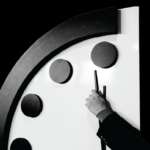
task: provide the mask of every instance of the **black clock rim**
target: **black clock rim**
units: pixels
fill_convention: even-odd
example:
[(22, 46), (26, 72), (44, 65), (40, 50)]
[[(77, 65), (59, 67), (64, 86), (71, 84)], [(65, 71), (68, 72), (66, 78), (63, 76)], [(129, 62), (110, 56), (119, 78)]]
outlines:
[(69, 47), (84, 40), (105, 35), (118, 34), (120, 25), (120, 11), (115, 7), (110, 7), (108, 8), (96, 10), (82, 14), (62, 23), (49, 31), (40, 38), (34, 43), (32, 45), (22, 56), (17, 62), (10, 72), (5, 81), (1, 89), (0, 94), (0, 149), (7, 149), (8, 143), (9, 133), (13, 116), (20, 98), (24, 91), (27, 86), (37, 72), (50, 60), (59, 53)]

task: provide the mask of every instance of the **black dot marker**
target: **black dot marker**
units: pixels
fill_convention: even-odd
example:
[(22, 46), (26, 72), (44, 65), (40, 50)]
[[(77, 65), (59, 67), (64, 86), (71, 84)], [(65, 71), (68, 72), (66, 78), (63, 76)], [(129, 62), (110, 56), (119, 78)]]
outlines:
[(29, 94), (25, 96), (24, 97), (22, 100), (21, 105), (21, 109), (24, 114), (29, 117), (37, 117), (41, 112), (43, 108), (43, 104), (41, 98), (37, 95), (33, 94)]
[(96, 44), (93, 49), (91, 53), (91, 58), (94, 64), (99, 67), (102, 68), (109, 68), (113, 66), (116, 62), (118, 57), (118, 52), (116, 47), (112, 44), (108, 42), (101, 42), (97, 44)]
[(61, 84), (68, 82), (72, 76), (73, 72), (73, 69), (71, 63), (63, 59), (58, 59), (54, 61), (51, 65), (49, 70), (50, 78), (55, 82)]
[(32, 150), (32, 148), (28, 140), (24, 138), (18, 138), (14, 140), (13, 140), (12, 144), (11, 142), (10, 150)]

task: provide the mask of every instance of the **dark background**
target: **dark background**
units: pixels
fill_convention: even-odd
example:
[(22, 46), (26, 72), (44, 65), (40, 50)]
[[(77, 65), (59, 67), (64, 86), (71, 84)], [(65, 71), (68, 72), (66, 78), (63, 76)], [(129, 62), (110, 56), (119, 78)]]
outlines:
[(10, 3), (1, 5), (1, 16), (0, 20), (1, 28), (1, 37), (0, 60), (0, 89), (3, 84), (7, 76), (17, 61), (28, 48), (39, 38), (54, 27), (63, 22), (71, 18), (84, 13), (98, 9), (101, 9), (113, 6), (117, 7), (119, 9), (125, 8), (133, 6), (140, 6), (140, 88), (140, 92), (141, 122), (141, 134), (144, 139), (150, 144), (150, 108), (148, 103), (149, 101), (149, 76), (149, 59), (150, 61), (149, 54), (150, 49), (149, 43), (150, 43), (148, 34), (149, 34), (149, 12), (148, 13), (149, 8), (145, 6), (137, 5), (120, 5), (112, 4), (108, 5), (109, 2), (106, 1), (107, 4), (101, 4), (101, 2), (97, 3), (88, 3), (90, 4), (84, 3), (79, 3), (71, 1), (65, 4), (62, 4), (57, 1), (56, 0), (56, 4), (50, 2), (46, 4), (47, 3), (40, 3), (37, 7), (37, 3), (32, 5), (28, 3)]

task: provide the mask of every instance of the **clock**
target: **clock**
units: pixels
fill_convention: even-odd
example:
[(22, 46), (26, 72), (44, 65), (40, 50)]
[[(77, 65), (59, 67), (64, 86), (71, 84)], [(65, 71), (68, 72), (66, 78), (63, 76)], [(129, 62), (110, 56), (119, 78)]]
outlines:
[[(92, 11), (73, 18), (57, 26), (41, 37), (25, 52), (12, 69), (5, 81), (0, 92), (0, 141), (1, 143), (0, 148), (11, 150), (19, 148), (29, 150), (42, 150), (52, 149), (59, 150), (70, 149), (74, 150), (78, 149), (97, 150), (101, 149), (100, 139), (96, 136), (99, 126), (98, 120), (85, 106), (85, 100), (94, 88), (94, 78), (93, 71), (96, 69), (99, 81), (99, 87), (101, 91), (106, 85), (106, 98), (110, 103), (113, 109), (117, 112), (131, 124), (140, 130), (139, 99), (139, 12), (139, 7), (131, 7), (118, 10), (115, 6), (108, 8)], [(105, 148), (109, 150), (109, 146)]]

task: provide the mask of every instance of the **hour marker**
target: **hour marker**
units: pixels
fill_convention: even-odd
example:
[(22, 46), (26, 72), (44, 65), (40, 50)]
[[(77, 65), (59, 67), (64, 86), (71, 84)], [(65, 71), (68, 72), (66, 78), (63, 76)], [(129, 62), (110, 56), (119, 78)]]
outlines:
[(41, 113), (43, 106), (42, 99), (41, 101), (40, 97), (34, 94), (29, 94), (27, 95), (23, 98), (23, 99), (21, 103), (21, 107), (22, 111), (26, 116), (31, 117), (36, 117)]
[(116, 63), (118, 55), (118, 52), (115, 46), (112, 44), (108, 42), (101, 42), (96, 45), (94, 47), (91, 53), (91, 58), (94, 64), (99, 67), (104, 68), (109, 68), (111, 67)]
[(29, 141), (23, 138), (18, 138), (14, 140), (11, 144), (10, 150), (32, 150), (32, 148), (29, 142), (27, 142)]
[(49, 72), (51, 78), (54, 82), (62, 84), (68, 82), (70, 79), (72, 75), (73, 71), (73, 69), (71, 63), (66, 60), (62, 59), (58, 59), (56, 60), (52, 63), (50, 67)]

